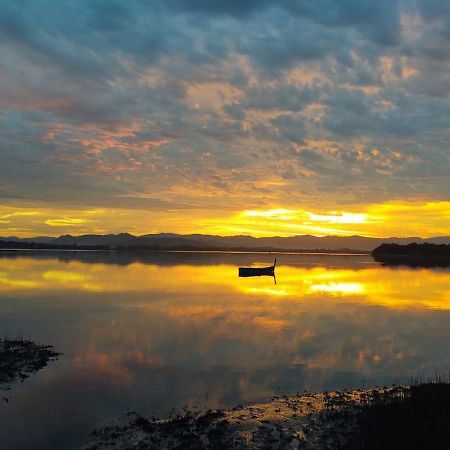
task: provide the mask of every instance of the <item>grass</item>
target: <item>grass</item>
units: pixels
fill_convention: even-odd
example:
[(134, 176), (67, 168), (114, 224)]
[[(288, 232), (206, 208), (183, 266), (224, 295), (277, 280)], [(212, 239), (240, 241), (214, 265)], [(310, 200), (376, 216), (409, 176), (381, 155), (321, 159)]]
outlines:
[(382, 394), (363, 406), (358, 416), (359, 431), (345, 445), (345, 450), (413, 450), (417, 449), (438, 450), (450, 450), (450, 380), (438, 379), (426, 382), (416, 381), (409, 388), (388, 394)]

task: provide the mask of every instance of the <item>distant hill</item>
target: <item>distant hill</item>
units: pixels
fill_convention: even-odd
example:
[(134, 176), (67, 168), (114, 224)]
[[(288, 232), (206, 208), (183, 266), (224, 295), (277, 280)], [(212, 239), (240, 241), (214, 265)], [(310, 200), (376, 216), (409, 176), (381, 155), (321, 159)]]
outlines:
[(168, 233), (150, 234), (139, 236), (135, 236), (128, 233), (100, 235), (91, 234), (78, 236), (66, 235), (57, 237), (41, 236), (26, 238), (10, 237), (0, 238), (3, 243), (3, 247), (20, 243), (20, 247), (24, 248), (28, 244), (33, 244), (35, 248), (42, 248), (46, 246), (53, 248), (92, 247), (114, 249), (152, 249), (169, 250), (173, 249), (232, 250), (279, 250), (283, 251), (296, 250), (324, 250), (331, 251), (344, 250), (364, 251), (369, 252), (384, 243), (389, 243), (405, 245), (412, 243), (450, 244), (450, 236), (443, 236), (424, 239), (417, 237), (399, 238), (395, 237), (383, 238), (373, 238), (361, 236), (328, 236), (320, 237), (308, 235), (301, 235), (289, 237), (269, 237), (257, 238), (245, 235), (229, 236), (204, 235), (200, 234), (181, 235)]

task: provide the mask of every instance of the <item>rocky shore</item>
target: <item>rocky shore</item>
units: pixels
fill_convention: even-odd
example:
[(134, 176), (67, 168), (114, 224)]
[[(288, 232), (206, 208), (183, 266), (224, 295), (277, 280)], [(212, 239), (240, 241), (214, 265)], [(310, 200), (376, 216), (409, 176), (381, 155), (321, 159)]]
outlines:
[[(33, 373), (38, 371), (47, 365), (48, 362), (57, 358), (60, 354), (55, 351), (52, 346), (46, 346), (40, 345), (30, 340), (20, 338), (10, 339), (0, 339), (0, 391), (9, 390), (13, 384), (18, 381), (22, 381)], [(7, 397), (3, 397), (4, 402), (8, 400)]]
[(350, 442), (359, 431), (361, 414), (366, 407), (383, 398), (403, 399), (409, 395), (410, 387), (393, 386), (388, 388), (380, 388), (365, 390), (323, 392), (290, 396), (276, 397), (269, 403), (240, 406), (227, 410), (187, 411), (165, 420), (148, 419), (131, 412), (122, 419), (94, 432), (92, 441), (83, 450), (107, 450), (143, 449), (147, 450), (180, 449), (272, 449), (276, 450), (315, 449), (347, 449)]

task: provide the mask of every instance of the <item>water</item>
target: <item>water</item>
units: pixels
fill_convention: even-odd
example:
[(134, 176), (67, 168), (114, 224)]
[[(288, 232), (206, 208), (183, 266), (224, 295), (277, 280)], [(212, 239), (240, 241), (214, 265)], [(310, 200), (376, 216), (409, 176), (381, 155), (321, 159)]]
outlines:
[(450, 271), (446, 269), (385, 268), (374, 262), (369, 256), (278, 255), (276, 285), (271, 277), (237, 278), (237, 266), (254, 263), (271, 264), (274, 255), (248, 254), (205, 254), (191, 253), (135, 255), (94, 252), (0, 252), (0, 335), (15, 335), (18, 331), (44, 344), (52, 344), (65, 355), (8, 392), (9, 402), (0, 402), (0, 449), (77, 449), (88, 440), (93, 429), (132, 410), (145, 415), (163, 416), (186, 405), (214, 408), (270, 399), (273, 395), (311, 390), (324, 390), (407, 382), (411, 377), (447, 374), (450, 366)]

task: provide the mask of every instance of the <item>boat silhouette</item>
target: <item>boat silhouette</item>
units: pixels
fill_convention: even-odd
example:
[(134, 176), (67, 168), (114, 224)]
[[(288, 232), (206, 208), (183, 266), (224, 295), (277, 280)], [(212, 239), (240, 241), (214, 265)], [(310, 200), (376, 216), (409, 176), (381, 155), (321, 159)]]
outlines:
[(263, 267), (257, 268), (259, 267), (239, 267), (239, 277), (243, 277), (266, 276), (275, 276), (275, 269), (277, 260), (275, 257), (274, 264), (271, 266)]

